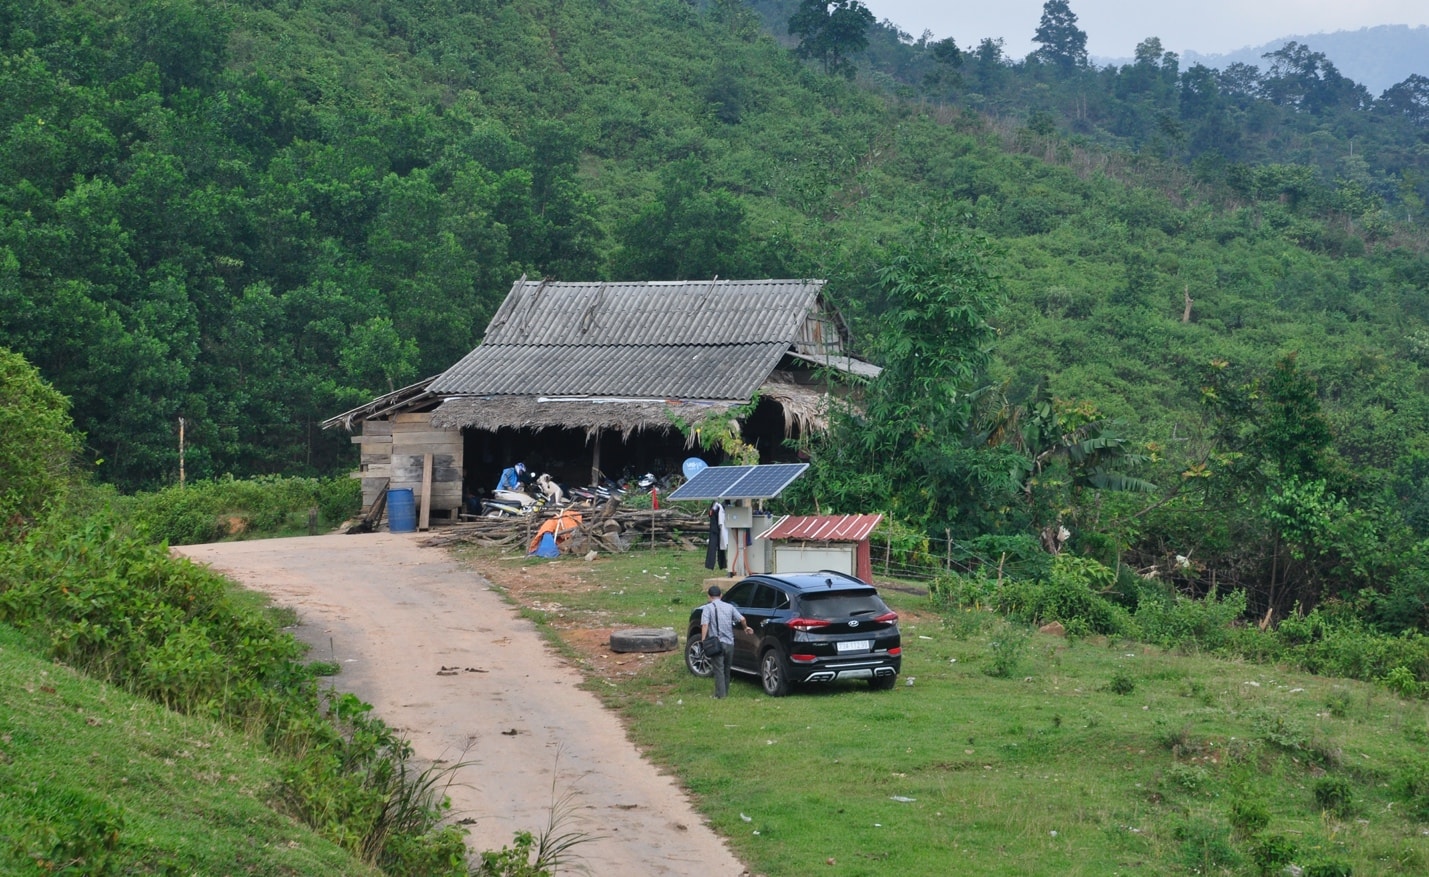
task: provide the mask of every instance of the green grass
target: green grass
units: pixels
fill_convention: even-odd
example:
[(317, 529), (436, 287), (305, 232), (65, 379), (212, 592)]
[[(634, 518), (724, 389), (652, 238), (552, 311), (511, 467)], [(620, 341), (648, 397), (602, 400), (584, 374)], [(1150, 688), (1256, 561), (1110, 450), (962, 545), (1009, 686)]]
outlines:
[[(884, 588), (885, 599), (903, 615), (904, 674), (895, 690), (878, 694), (861, 684), (806, 689), (784, 699), (767, 698), (753, 681), (736, 679), (727, 701), (713, 701), (710, 683), (687, 674), (680, 653), (668, 653), (620, 683), (592, 686), (623, 718), (640, 748), (683, 782), (704, 814), (757, 873), (773, 877), (801, 875), (976, 874), (982, 875), (1277, 874), (1290, 862), (1312, 873), (1421, 874), (1429, 870), (1429, 709), (1423, 701), (1400, 699), (1380, 687), (1200, 655), (1176, 655), (1134, 643), (1030, 634), (982, 612), (937, 612), (924, 597)], [(702, 553), (635, 552), (582, 565), (584, 592), (536, 594), (528, 612), (552, 631), (584, 619), (607, 625), (672, 626), (681, 631), (688, 611), (702, 601)], [(514, 562), (476, 554), (473, 565)]]
[(217, 724), (185, 717), (39, 658), (13, 629), (0, 625), (0, 873), (353, 875), (378, 873), (269, 805), (280, 769), (266, 751)]

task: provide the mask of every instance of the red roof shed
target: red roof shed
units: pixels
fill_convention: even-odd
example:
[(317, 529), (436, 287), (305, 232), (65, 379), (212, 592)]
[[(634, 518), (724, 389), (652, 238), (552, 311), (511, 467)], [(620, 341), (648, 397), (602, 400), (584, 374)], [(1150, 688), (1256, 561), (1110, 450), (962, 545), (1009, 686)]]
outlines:
[(859, 515), (786, 516), (778, 520), (762, 537), (771, 541), (828, 543), (833, 542), (856, 543), (855, 575), (865, 582), (872, 582), (871, 551), (869, 537), (882, 518), (881, 514)]

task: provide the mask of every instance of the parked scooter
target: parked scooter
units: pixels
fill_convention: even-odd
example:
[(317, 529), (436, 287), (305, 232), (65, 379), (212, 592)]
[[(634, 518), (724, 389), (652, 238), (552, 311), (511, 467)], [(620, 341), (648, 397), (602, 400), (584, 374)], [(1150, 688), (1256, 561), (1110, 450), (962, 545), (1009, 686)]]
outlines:
[(524, 491), (514, 490), (498, 490), (493, 492), (492, 499), (483, 500), (481, 505), (482, 515), (486, 517), (522, 517), (536, 513), (546, 505), (546, 496), (534, 497)]

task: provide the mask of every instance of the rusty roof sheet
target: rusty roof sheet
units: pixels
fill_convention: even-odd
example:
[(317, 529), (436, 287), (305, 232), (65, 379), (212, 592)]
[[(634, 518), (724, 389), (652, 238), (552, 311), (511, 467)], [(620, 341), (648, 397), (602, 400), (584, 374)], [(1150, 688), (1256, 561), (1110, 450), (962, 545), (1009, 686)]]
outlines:
[(771, 529), (765, 533), (763, 538), (773, 540), (796, 541), (855, 542), (866, 540), (882, 518), (882, 514), (853, 515), (786, 516), (777, 521)]

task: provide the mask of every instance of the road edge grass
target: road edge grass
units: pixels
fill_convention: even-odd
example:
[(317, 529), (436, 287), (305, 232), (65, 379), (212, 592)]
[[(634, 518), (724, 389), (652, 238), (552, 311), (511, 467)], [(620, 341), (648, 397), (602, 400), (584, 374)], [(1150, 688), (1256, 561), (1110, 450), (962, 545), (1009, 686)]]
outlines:
[(326, 875), (376, 875), (380, 873), (281, 811), (276, 801), (282, 766), (272, 752), (219, 723), (180, 714), (39, 656), (41, 652), (17, 630), (0, 624), (0, 866), (4, 873), (248, 873)]

